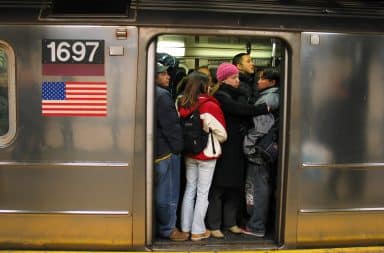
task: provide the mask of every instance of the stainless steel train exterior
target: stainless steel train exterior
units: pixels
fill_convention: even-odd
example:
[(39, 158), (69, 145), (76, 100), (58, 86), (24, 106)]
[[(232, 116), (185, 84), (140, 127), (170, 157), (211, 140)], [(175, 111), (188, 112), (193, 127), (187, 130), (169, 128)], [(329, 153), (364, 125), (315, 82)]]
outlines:
[[(154, 95), (153, 82), (157, 37), (164, 34), (270, 38), (277, 38), (286, 45), (283, 55), (282, 107), (281, 112), (279, 169), (277, 175), (276, 233), (273, 240), (276, 247), (284, 248), (382, 245), (384, 241), (384, 199), (382, 184), (384, 178), (383, 117), (384, 47), (383, 6), (379, 5), (364, 12), (344, 14), (330, 9), (293, 7), (290, 13), (288, 6), (260, 5), (237, 1), (229, 5), (224, 1), (197, 1), (193, 4), (186, 1), (128, 1), (125, 16), (63, 15), (45, 14), (56, 1), (16, 1), (13, 5), (1, 0), (0, 50), (5, 56), (2, 66), (1, 88), (5, 88), (7, 124), (0, 139), (0, 247), (5, 249), (126, 250), (150, 249), (156, 239), (153, 235), (153, 155)], [(66, 84), (71, 83), (104, 84), (106, 88), (106, 111), (97, 117), (78, 108), (72, 116), (44, 114), (44, 85), (48, 83)], [(56, 64), (57, 57), (64, 64)]]

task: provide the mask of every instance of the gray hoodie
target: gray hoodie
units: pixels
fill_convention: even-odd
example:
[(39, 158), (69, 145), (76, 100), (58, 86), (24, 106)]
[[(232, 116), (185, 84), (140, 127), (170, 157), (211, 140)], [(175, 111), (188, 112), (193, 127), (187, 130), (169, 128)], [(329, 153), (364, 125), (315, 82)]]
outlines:
[[(255, 149), (256, 144), (260, 139), (263, 136), (271, 129), (275, 122), (275, 119), (272, 113), (260, 115), (253, 117), (253, 121), (254, 127), (249, 129), (244, 139), (243, 146), (244, 153), (247, 155), (254, 155), (256, 152), (256, 147)], [(279, 107), (279, 87), (271, 87), (261, 92), (255, 104), (256, 105), (266, 103), (269, 107), (271, 111), (277, 110)]]

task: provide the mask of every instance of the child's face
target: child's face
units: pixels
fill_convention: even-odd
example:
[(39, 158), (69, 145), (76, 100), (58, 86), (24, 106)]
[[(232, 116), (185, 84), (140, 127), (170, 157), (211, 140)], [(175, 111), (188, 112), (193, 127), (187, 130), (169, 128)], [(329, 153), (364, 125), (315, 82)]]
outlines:
[(271, 87), (274, 86), (276, 81), (274, 80), (270, 80), (265, 78), (261, 75), (259, 79), (257, 85), (258, 83), (258, 90), (263, 90)]
[(223, 82), (235, 88), (238, 88), (240, 83), (239, 76), (238, 74), (234, 74), (228, 77)]

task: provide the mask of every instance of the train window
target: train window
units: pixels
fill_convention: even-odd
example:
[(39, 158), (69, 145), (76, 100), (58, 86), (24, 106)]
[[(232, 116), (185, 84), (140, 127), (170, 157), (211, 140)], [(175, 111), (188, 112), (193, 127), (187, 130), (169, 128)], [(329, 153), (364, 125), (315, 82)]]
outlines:
[(7, 44), (0, 42), (0, 147), (9, 144), (15, 133), (15, 102), (15, 84), (14, 79), (15, 73), (14, 66), (14, 56), (13, 52)]

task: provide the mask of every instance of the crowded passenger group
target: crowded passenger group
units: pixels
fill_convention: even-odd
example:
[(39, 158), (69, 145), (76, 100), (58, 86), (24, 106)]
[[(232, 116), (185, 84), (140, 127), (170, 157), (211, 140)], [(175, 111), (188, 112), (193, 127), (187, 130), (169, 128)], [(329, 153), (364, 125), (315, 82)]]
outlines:
[[(279, 86), (280, 74), (275, 69), (264, 69), (256, 74), (256, 69), (249, 53), (241, 53), (234, 56), (231, 62), (222, 62), (214, 74), (208, 66), (203, 66), (185, 75), (172, 90), (170, 86), (169, 66), (156, 62), (155, 90), (156, 130), (154, 171), (155, 193), (156, 232), (159, 237), (168, 238), (173, 241), (199, 241), (210, 237), (225, 238), (225, 233), (243, 234), (262, 238), (266, 235), (274, 184), (272, 184), (278, 151), (278, 132)], [(196, 140), (192, 140), (186, 135), (193, 130), (186, 129), (193, 116), (198, 118), (202, 134)], [(180, 186), (185, 179), (185, 187)]]

